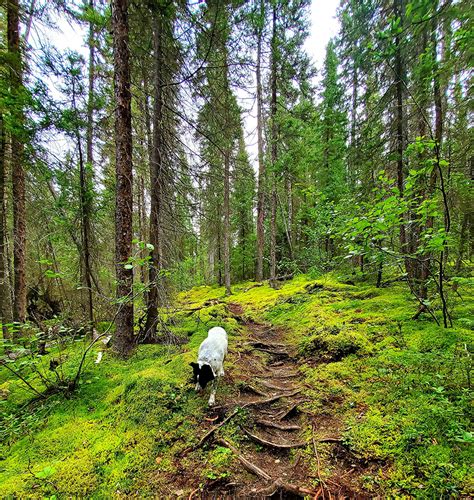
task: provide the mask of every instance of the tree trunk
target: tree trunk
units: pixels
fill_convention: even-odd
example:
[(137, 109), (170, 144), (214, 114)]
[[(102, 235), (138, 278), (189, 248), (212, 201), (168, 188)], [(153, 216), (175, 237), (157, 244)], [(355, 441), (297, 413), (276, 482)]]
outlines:
[(149, 282), (149, 289), (147, 301), (147, 318), (145, 328), (145, 339), (155, 338), (158, 319), (158, 289), (159, 274), (162, 267), (162, 242), (160, 226), (162, 217), (163, 203), (162, 197), (164, 180), (163, 149), (164, 138), (163, 127), (163, 54), (160, 13), (154, 12), (153, 17), (154, 57), (155, 66), (153, 115), (153, 129), (152, 156), (150, 166), (150, 197), (151, 201), (150, 222), (150, 243), (154, 246), (150, 253)]
[[(404, 186), (405, 168), (404, 164), (405, 140), (405, 119), (404, 92), (405, 70), (404, 57), (403, 59), (401, 44), (401, 37), (398, 32), (395, 38), (395, 72), (396, 112), (396, 139), (397, 161), (397, 184), (400, 198), (403, 198), (404, 192)], [(404, 256), (407, 252), (407, 242), (405, 221), (401, 222), (399, 236), (401, 251)], [(403, 28), (403, 0), (394, 0), (395, 17), (400, 18), (400, 27)], [(405, 266), (409, 281), (412, 279), (412, 268), (410, 259), (405, 258)], [(403, 220), (406, 215), (402, 215)]]
[(294, 220), (293, 195), (293, 190), (292, 181), (290, 176), (290, 172), (286, 172), (285, 186), (287, 195), (287, 199), (288, 211), (287, 210), (288, 218), (287, 225), (286, 229), (289, 248), (289, 258), (292, 262), (294, 259), (294, 255), (293, 246), (294, 242), (293, 231)]
[[(443, 197), (444, 211), (444, 221), (446, 234), (450, 233), (450, 219), (449, 208), (446, 189), (441, 165), (440, 165), (442, 149), (443, 129), (443, 117), (442, 96), (439, 72), (439, 66), (437, 60), (437, 38), (438, 20), (435, 16), (432, 21), (432, 45), (433, 67), (433, 90), (435, 109), (435, 140), (436, 168), (439, 174), (440, 190)], [(448, 309), (444, 288), (444, 268), (447, 262), (448, 246), (445, 241), (439, 257), (439, 265), (438, 288), (442, 304), (443, 322), (445, 328), (452, 325), (451, 318)]]
[[(257, 254), (256, 281), (262, 281), (263, 277), (263, 265), (264, 247), (265, 243), (264, 238), (264, 221), (265, 215), (264, 211), (265, 193), (264, 180), (265, 182), (265, 171), (263, 147), (263, 122), (262, 105), (263, 101), (262, 97), (261, 66), (263, 29), (258, 27), (257, 40), (256, 82), (257, 86), (256, 90), (257, 106), (257, 130), (258, 152), (258, 165), (257, 210)], [(260, 0), (260, 14), (263, 18), (264, 12), (264, 1)]]
[[(137, 194), (138, 198), (137, 202), (138, 214), (138, 237), (140, 242), (148, 241), (145, 232), (146, 221), (145, 220), (145, 192), (144, 179), (143, 175), (139, 175), (137, 189)], [(140, 279), (143, 285), (146, 285), (147, 279), (146, 266), (141, 264), (140, 269)], [(146, 249), (141, 249), (140, 254), (140, 259), (145, 259), (147, 253)]]
[[(87, 110), (86, 151), (86, 166), (81, 162), (80, 178), (83, 238), (84, 274), (85, 285), (87, 290), (87, 303), (88, 317), (91, 331), (94, 325), (92, 282), (91, 259), (91, 230), (92, 198), (90, 177), (93, 171), (93, 136), (94, 128), (93, 124), (94, 112), (95, 54), (95, 42), (94, 25), (90, 21), (88, 38), (89, 52), (88, 98)], [(92, 11), (94, 8), (94, 0), (89, 0), (89, 6)]]
[[(352, 75), (352, 89), (351, 112), (350, 148), (349, 165), (348, 164), (347, 181), (349, 186), (354, 187), (355, 181), (358, 177), (356, 171), (357, 167), (356, 156), (357, 146), (356, 142), (357, 132), (357, 117), (358, 95), (358, 71), (355, 60), (353, 60)], [(354, 52), (356, 47), (354, 43)]]
[(6, 139), (2, 115), (0, 115), (0, 322), (2, 326), (3, 338), (8, 338), (9, 335), (7, 326), (11, 321), (10, 310), (8, 306), (9, 302), (9, 294), (10, 287), (7, 268), (7, 247), (5, 237), (6, 222), (5, 201), (5, 166), (6, 144)]
[(73, 79), (73, 88), (72, 103), (77, 123), (75, 132), (79, 159), (79, 168), (81, 220), (81, 225), (82, 241), (79, 247), (80, 251), (80, 256), (82, 263), (82, 280), (87, 292), (87, 309), (90, 331), (93, 327), (93, 313), (92, 286), (90, 262), (90, 207), (90, 199), (89, 184), (87, 180), (87, 167), (84, 161), (83, 149), (81, 136), (79, 128), (79, 117), (76, 105), (76, 91)]
[(226, 151), (224, 162), (224, 243), (224, 279), (227, 296), (231, 295), (230, 261), (230, 152)]
[(271, 130), (271, 151), (272, 173), (271, 211), (270, 238), (270, 283), (272, 287), (276, 287), (276, 228), (277, 206), (276, 170), (277, 154), (277, 126), (276, 122), (277, 104), (277, 82), (276, 39), (276, 5), (273, 8), (271, 53), (272, 62), (271, 67), (271, 103), (270, 108)]
[(13, 246), (14, 268), (14, 300), (13, 319), (18, 322), (24, 322), (26, 318), (26, 217), (25, 190), (24, 149), (24, 134), (23, 130), (24, 120), (23, 107), (21, 103), (23, 67), (20, 46), (19, 19), (19, 0), (7, 0), (7, 25), (8, 50), (10, 57), (10, 91), (14, 101), (12, 112), (16, 130), (11, 136), (13, 200)]
[(112, 0), (112, 24), (114, 44), (114, 91), (116, 108), (115, 112), (116, 178), (116, 202), (115, 225), (116, 232), (115, 241), (116, 274), (117, 280), (117, 299), (119, 303), (116, 319), (115, 349), (120, 356), (127, 356), (133, 348), (133, 271), (124, 267), (132, 253), (132, 227), (133, 193), (131, 105), (128, 20), (128, 0)]

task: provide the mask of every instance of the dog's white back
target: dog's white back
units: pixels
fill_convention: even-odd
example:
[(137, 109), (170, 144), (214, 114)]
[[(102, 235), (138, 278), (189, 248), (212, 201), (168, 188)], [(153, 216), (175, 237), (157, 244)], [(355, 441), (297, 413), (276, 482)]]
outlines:
[[(228, 340), (226, 331), (221, 327), (213, 327), (208, 331), (208, 336), (201, 344), (198, 353), (198, 358), (197, 363), (201, 369), (203, 365), (209, 365), (215, 378), (213, 379), (211, 393), (209, 401), (209, 406), (215, 405), (215, 396), (217, 388), (218, 377), (224, 376), (224, 371), (223, 364), (227, 353), (228, 345)], [(196, 385), (196, 390), (200, 390), (199, 381)]]
[(207, 338), (201, 343), (198, 354), (198, 362), (201, 367), (204, 364), (209, 364), (211, 367), (215, 376), (221, 376), (224, 374), (223, 365), (224, 360), (227, 353), (228, 345), (227, 333), (222, 327), (214, 327), (209, 330)]

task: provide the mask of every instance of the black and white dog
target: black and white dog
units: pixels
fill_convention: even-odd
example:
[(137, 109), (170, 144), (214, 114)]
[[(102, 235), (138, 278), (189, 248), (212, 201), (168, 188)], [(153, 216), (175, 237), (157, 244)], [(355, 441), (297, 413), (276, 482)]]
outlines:
[(223, 328), (219, 327), (209, 329), (208, 336), (201, 344), (199, 350), (197, 363), (191, 361), (190, 365), (193, 367), (194, 375), (194, 380), (196, 383), (196, 391), (204, 390), (208, 383), (212, 381), (212, 386), (211, 393), (208, 404), (212, 407), (215, 403), (215, 396), (217, 388), (218, 377), (224, 376), (223, 362), (227, 353), (228, 344), (227, 333)]

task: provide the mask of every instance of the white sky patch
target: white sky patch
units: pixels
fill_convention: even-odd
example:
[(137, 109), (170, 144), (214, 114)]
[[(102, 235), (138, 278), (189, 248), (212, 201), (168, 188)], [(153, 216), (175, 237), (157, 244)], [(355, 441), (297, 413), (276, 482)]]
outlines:
[[(325, 57), (326, 47), (331, 38), (335, 37), (339, 30), (340, 25), (336, 15), (339, 4), (339, 0), (313, 0), (310, 7), (310, 33), (304, 45), (304, 48), (311, 59), (317, 71), (316, 79), (315, 83), (319, 83), (321, 79), (321, 72)], [(246, 145), (250, 160), (255, 171), (258, 172), (258, 150), (256, 126), (257, 126), (256, 111), (256, 103), (254, 102), (250, 112), (244, 116), (244, 121)], [(248, 101), (241, 103), (246, 108), (248, 108)]]
[[(338, 34), (339, 22), (336, 17), (337, 8), (340, 0), (313, 0), (310, 7), (310, 34), (304, 46), (313, 63), (317, 70), (316, 81), (320, 81), (321, 69), (324, 61), (326, 46), (330, 39)], [(41, 45), (37, 37), (47, 38), (48, 43), (63, 51), (70, 50), (78, 52), (87, 60), (88, 54), (86, 43), (86, 28), (76, 23), (70, 23), (63, 18), (56, 18), (57, 30), (50, 30), (41, 34), (32, 32), (30, 42), (33, 47)], [(247, 148), (252, 165), (257, 172), (257, 168), (256, 106), (255, 101), (249, 110), (248, 91), (253, 89), (247, 89), (247, 92), (239, 93), (237, 97), (247, 112), (244, 117), (245, 136)], [(57, 93), (56, 89), (52, 89), (53, 95)]]
[(311, 57), (318, 71), (322, 68), (325, 55), (326, 46), (330, 39), (336, 36), (339, 30), (340, 25), (336, 15), (337, 8), (339, 4), (339, 0), (313, 0), (311, 4), (311, 12), (310, 16), (311, 22), (310, 35), (305, 44), (305, 48), (307, 52)]

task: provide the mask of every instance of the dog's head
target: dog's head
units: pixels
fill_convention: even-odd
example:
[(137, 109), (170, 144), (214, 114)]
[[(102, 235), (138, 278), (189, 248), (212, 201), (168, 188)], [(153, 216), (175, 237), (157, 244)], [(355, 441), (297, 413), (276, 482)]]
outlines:
[(194, 382), (199, 383), (200, 387), (204, 390), (207, 384), (213, 380), (215, 376), (210, 365), (204, 363), (201, 367), (198, 363), (192, 362), (189, 365), (193, 367), (193, 376)]

